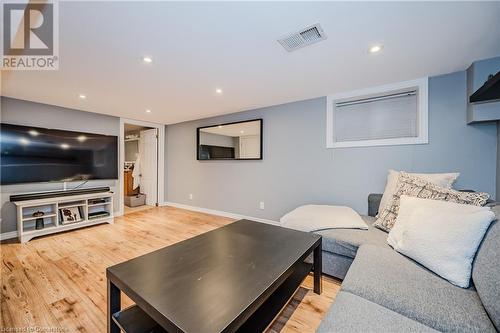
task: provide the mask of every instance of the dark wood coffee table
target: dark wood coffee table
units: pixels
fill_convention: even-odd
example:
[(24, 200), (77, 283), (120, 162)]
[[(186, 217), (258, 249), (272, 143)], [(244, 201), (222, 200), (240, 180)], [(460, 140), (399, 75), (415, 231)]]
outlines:
[[(121, 330), (128, 333), (147, 332), (256, 332), (264, 330), (291, 298), (305, 277), (314, 269), (314, 292), (321, 294), (321, 236), (247, 220), (241, 220), (231, 224), (142, 256), (108, 268), (106, 272), (108, 283), (108, 332), (117, 333)], [(137, 304), (124, 310), (120, 307), (120, 290)], [(313, 265), (304, 261), (313, 251), (314, 255)]]

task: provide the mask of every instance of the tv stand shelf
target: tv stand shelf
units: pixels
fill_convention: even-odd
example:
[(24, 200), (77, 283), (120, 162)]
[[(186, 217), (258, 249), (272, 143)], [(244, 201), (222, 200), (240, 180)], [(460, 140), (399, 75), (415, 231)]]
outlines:
[[(59, 195), (54, 197), (12, 202), (17, 206), (17, 216), (18, 236), (20, 243), (25, 243), (35, 237), (66, 231), (103, 223), (113, 223), (113, 192), (107, 190), (106, 192), (82, 194), (75, 195), (70, 193), (66, 196)], [(76, 215), (70, 217), (74, 221), (68, 220), (63, 220), (62, 209), (71, 209)], [(43, 217), (43, 228), (36, 230), (36, 220)], [(34, 212), (44, 212), (43, 216), (34, 216)]]

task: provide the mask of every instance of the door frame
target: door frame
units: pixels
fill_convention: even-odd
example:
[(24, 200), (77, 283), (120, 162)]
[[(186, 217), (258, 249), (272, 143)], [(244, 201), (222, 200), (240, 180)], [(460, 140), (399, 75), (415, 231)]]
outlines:
[(158, 146), (157, 167), (157, 202), (159, 206), (164, 201), (165, 185), (165, 125), (161, 124), (138, 120), (125, 118), (120, 118), (119, 147), (119, 191), (119, 205), (118, 203), (119, 210), (118, 215), (124, 215), (124, 174), (125, 152), (125, 124), (130, 124), (158, 129), (157, 130), (158, 136), (157, 148)]

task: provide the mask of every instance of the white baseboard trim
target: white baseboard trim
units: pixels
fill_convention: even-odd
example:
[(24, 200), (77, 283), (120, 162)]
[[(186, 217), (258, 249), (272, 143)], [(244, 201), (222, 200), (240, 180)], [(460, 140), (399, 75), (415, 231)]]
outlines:
[[(170, 206), (183, 209), (215, 215), (225, 217), (236, 219), (246, 219), (264, 223), (275, 225), (279, 225), (279, 222), (260, 218), (254, 217), (233, 213), (205, 208), (187, 205), (178, 203), (170, 202), (164, 202), (159, 204), (159, 206)], [(0, 233), (0, 241), (19, 237), (17, 231), (12, 231), (10, 232)], [(115, 212), (115, 217), (123, 215), (123, 213), (119, 212)]]
[(164, 202), (159, 204), (159, 206), (169, 206), (183, 209), (215, 215), (225, 217), (236, 219), (246, 219), (259, 222), (275, 225), (279, 225), (279, 222), (260, 218), (254, 217), (233, 213), (222, 211), (205, 208), (193, 206), (172, 202)]
[(17, 231), (12, 231), (10, 232), (0, 233), (0, 241), (6, 240), (8, 239), (17, 238), (18, 236), (18, 235)]

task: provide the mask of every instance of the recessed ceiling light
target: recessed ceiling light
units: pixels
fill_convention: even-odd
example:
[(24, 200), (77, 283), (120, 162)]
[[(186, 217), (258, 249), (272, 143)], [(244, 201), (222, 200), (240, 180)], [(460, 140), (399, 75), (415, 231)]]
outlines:
[(19, 138), (19, 142), (23, 145), (29, 145), (30, 143), (30, 141), (29, 140), (25, 138), (21, 138), (20, 140)]
[(59, 146), (63, 149), (68, 149), (70, 146), (68, 144), (64, 143)]
[(222, 128), (222, 125), (218, 125), (218, 128)]
[(87, 96), (84, 94), (79, 94), (79, 98), (82, 99), (86, 99)]
[(223, 89), (217, 88), (216, 91), (217, 94), (222, 94), (223, 91), (221, 90)]
[(240, 133), (243, 134), (244, 132), (244, 130), (241, 130)]
[(374, 45), (369, 48), (369, 52), (373, 54), (376, 53), (380, 52), (383, 48), (383, 45)]
[(153, 61), (151, 57), (147, 56), (144, 56), (142, 59), (144, 63), (152, 63), (152, 61)]
[(40, 134), (35, 130), (30, 130), (28, 133), (32, 136), (37, 136)]
[(77, 137), (77, 139), (79, 142), (83, 142), (87, 140), (87, 137), (85, 135), (81, 135)]
[(150, 109), (146, 109), (146, 113), (151, 113), (151, 110)]

